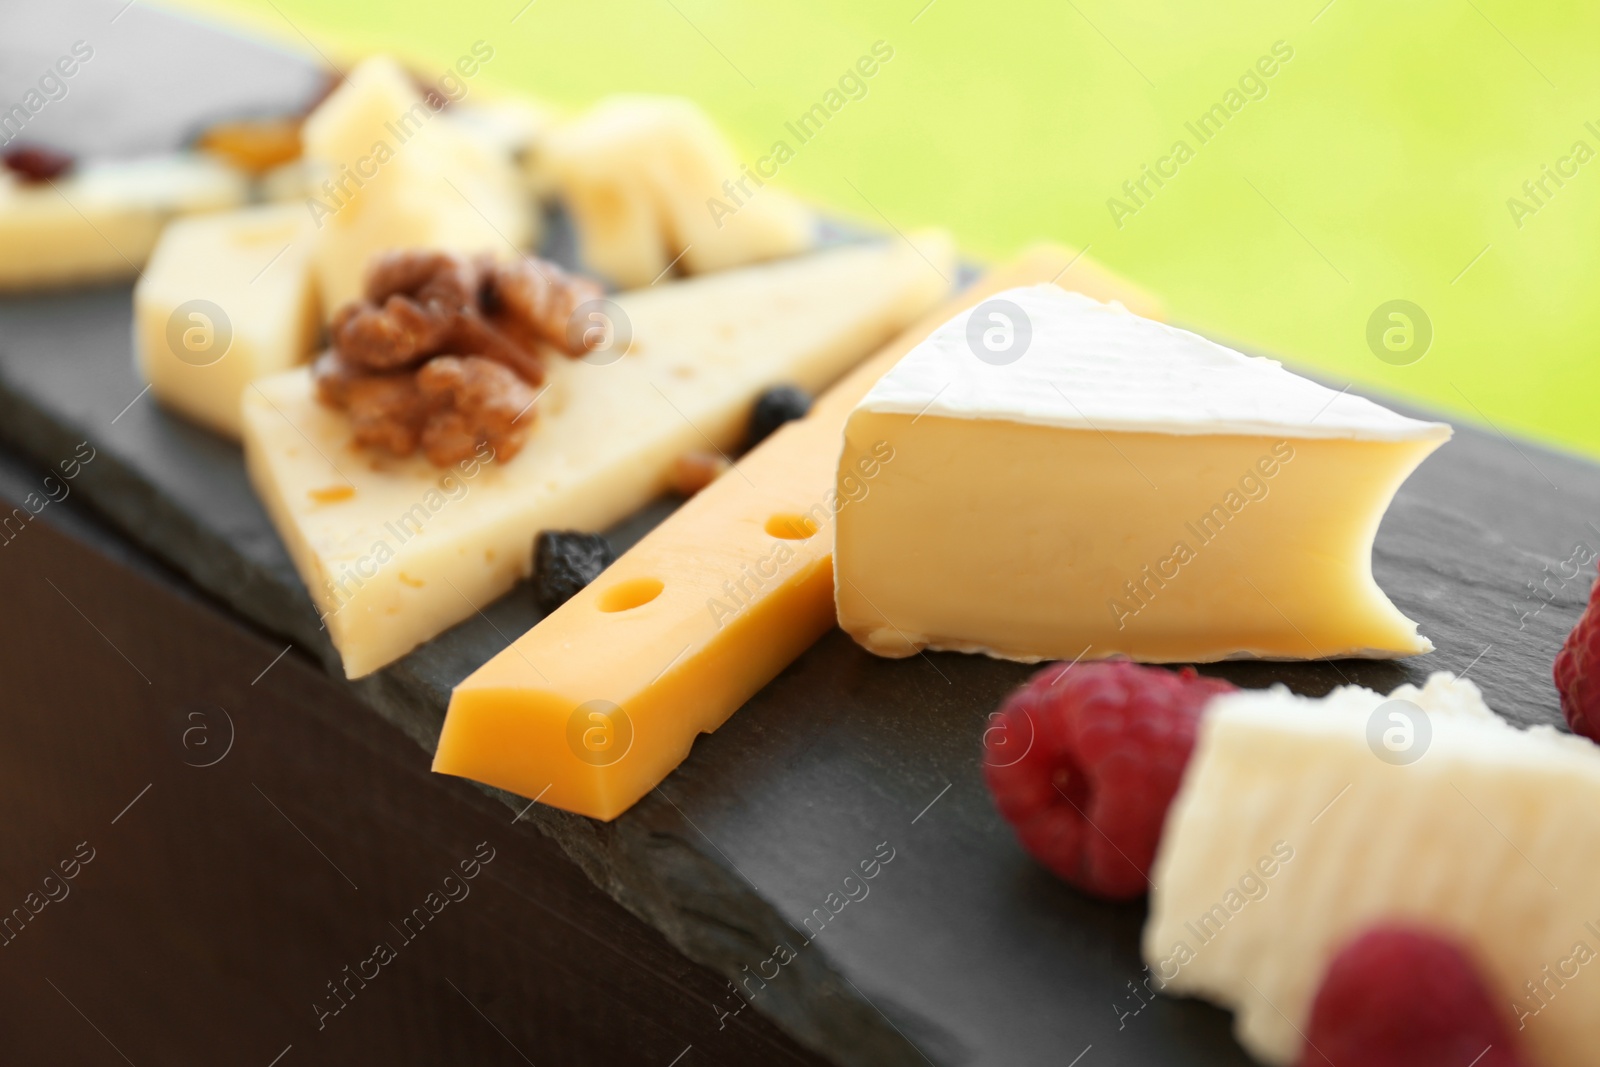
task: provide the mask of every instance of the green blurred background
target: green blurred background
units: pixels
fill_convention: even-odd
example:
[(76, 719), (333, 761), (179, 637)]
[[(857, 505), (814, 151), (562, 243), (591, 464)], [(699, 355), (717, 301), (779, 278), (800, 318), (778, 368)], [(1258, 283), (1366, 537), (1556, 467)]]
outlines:
[[(426, 70), (441, 69), (481, 39), (496, 51), (475, 83), (525, 91), (573, 107), (617, 91), (675, 92), (700, 101), (753, 161), (836, 82), (878, 40), (895, 55), (783, 170), (780, 181), (831, 210), (898, 227), (944, 224), (978, 258), (997, 259), (1042, 236), (1073, 244), (1162, 296), (1177, 322), (1371, 391), (1416, 399), (1465, 421), (1600, 456), (1597, 268), (1600, 202), (1600, 4), (1501, 0), (1332, 0), (1116, 3), (1112, 0), (783, 0), (758, 4), (704, 0), (182, 0), (182, 6), (335, 58), (388, 49)], [(1391, 300), (1410, 300), (1430, 319), (1434, 336), (1425, 357), (1401, 366), (1379, 359), (1366, 339), (1373, 311)], [(1181, 140), (1194, 152), (1159, 188), (1148, 178), (1137, 202), (1124, 191)], [(1204, 144), (1188, 126), (1217, 103), (1238, 107)], [(1245, 77), (1278, 47), (1272, 77)], [(1134, 211), (1112, 212), (1112, 196)]]

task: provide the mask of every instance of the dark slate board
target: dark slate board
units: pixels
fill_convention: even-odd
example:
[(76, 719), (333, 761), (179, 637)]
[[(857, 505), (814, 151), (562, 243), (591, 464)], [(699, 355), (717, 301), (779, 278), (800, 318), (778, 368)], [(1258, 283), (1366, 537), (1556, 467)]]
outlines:
[[(1095, 904), (1064, 887), (1026, 858), (990, 805), (981, 781), (977, 750), (989, 710), (1030, 672), (1019, 665), (949, 654), (897, 661), (874, 659), (834, 630), (713, 735), (702, 737), (683, 766), (633, 810), (609, 825), (537, 806), (520, 820), (551, 836), (606, 891), (695, 959), (748, 986), (706, 1012), (763, 1011), (803, 1042), (844, 1064), (1245, 1064), (1222, 1012), (1197, 1003), (1162, 999), (1132, 1014), (1143, 906)], [(71, 488), (128, 537), (255, 625), (280, 635), (339, 675), (337, 660), (277, 537), (248, 487), (237, 448), (163, 414), (137, 381), (129, 355), (130, 291), (117, 288), (0, 301), (0, 439), (40, 467), (52, 467), (87, 439), (99, 452)], [(1347, 681), (1384, 691), (1438, 669), (1469, 670), (1494, 706), (1519, 723), (1560, 721), (1548, 667), (1587, 595), (1588, 575), (1562, 580), (1562, 563), (1579, 543), (1600, 551), (1600, 466), (1466, 427), (1402, 489), (1379, 534), (1374, 563), (1379, 582), (1437, 644), (1436, 654), (1404, 662), (1229, 664), (1206, 669), (1249, 687), (1281, 682), (1313, 694)], [(451, 687), (539, 619), (521, 588), (353, 689), (357, 697), (432, 752)], [(884, 843), (895, 853), (862, 898), (816, 929), (815, 909)], [(627, 546), (672, 509), (666, 500), (610, 533)], [(775, 971), (769, 960), (783, 943), (794, 957), (764, 984), (749, 975)], [(159, 109), (165, 102), (129, 93), (126, 106)], [(219, 35), (215, 48), (261, 50)]]

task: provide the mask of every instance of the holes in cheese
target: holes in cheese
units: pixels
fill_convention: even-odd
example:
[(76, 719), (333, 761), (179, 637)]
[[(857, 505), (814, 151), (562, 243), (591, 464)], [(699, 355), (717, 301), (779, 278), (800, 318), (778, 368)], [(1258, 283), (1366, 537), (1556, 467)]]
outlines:
[(611, 613), (627, 611), (649, 603), (662, 593), (664, 585), (658, 578), (640, 577), (613, 584), (598, 594), (596, 606), (600, 612)]
[[(833, 624), (832, 526), (839, 509), (857, 506), (834, 488), (834, 470), (845, 416), (881, 373), (956, 310), (1007, 286), (1060, 279), (1152, 310), (1151, 300), (1060, 248), (1036, 251), (918, 324), (820, 398), (806, 417), (786, 424), (658, 526), (608, 569), (604, 581), (583, 590), (455, 688), (435, 757), (433, 770), (468, 777), (571, 811), (607, 820), (621, 814), (685, 759), (697, 734), (714, 730)], [(582, 720), (598, 703), (614, 709), (607, 722), (627, 724), (627, 753), (603, 760), (573, 738), (583, 737)], [(610, 614), (597, 609), (616, 583), (653, 578), (663, 583), (658, 597), (631, 611)]]
[(768, 519), (764, 527), (765, 531), (772, 537), (787, 540), (806, 540), (819, 531), (819, 525), (808, 516), (790, 513), (776, 514)]

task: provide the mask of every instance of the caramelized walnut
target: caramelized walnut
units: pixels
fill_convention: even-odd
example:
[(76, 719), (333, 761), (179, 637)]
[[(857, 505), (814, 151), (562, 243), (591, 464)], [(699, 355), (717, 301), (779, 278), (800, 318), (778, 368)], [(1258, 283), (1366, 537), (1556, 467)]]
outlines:
[(447, 466), (473, 457), (484, 443), (492, 449), (496, 459), (506, 462), (517, 454), (524, 443), (536, 392), (504, 365), (481, 357), (440, 356), (425, 363), (415, 376), (417, 386), (431, 408), (422, 434), (422, 447), (429, 460), (437, 466)]
[(550, 344), (572, 355), (580, 355), (593, 346), (594, 340), (589, 335), (569, 329), (576, 309), (586, 303), (603, 297), (603, 291), (596, 283), (567, 275), (552, 264), (519, 259), (516, 263), (494, 265), (489, 276), (487, 287), (489, 302), (521, 325), (535, 332)]
[(530, 422), (532, 403), (544, 378), (548, 349), (555, 348), (575, 356), (586, 351), (585, 341), (569, 344), (567, 324), (578, 306), (601, 295), (599, 286), (532, 260), (499, 265), (486, 255), (473, 259), (441, 252), (402, 251), (376, 256), (368, 272), (363, 298), (338, 310), (331, 327), (333, 348), (318, 360), (313, 372), (321, 402), (349, 412), (357, 442), (405, 456), (421, 448), (432, 462), (442, 467), (471, 457), (486, 443), (500, 459), (509, 459), (521, 449)]
[(429, 402), (418, 387), (415, 374), (406, 371), (378, 374), (353, 372), (338, 360), (336, 353), (330, 351), (319, 358), (312, 369), (319, 397), (324, 404), (344, 410), (348, 414), (356, 442), (363, 446), (382, 449), (398, 456), (409, 456), (417, 450), (429, 412)]

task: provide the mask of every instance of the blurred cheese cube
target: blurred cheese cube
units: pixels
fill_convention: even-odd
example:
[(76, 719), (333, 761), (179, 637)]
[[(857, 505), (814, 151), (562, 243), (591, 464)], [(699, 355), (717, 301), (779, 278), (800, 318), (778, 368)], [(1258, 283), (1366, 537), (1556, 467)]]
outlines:
[(306, 359), (315, 345), (320, 324), (312, 267), (317, 231), (302, 203), (261, 206), (175, 221), (165, 230), (135, 291), (135, 351), (139, 368), (162, 404), (228, 437), (239, 437), (241, 397), (252, 380), (289, 369)]
[(447, 121), (422, 96), (402, 67), (386, 56), (364, 60), (308, 119), (302, 131), (305, 157), (322, 171), (304, 206), (318, 230), (316, 272), (324, 309), (329, 314), (358, 295), (371, 256), (387, 250), (416, 247), (509, 255), (528, 246), (533, 230), (533, 206), (511, 161)]
[(202, 154), (183, 153), (132, 160), (111, 160), (86, 164), (66, 177), (35, 184), (25, 183), (9, 171), (0, 171), (0, 291), (33, 289), (66, 284), (115, 281), (134, 277), (147, 261), (164, 225), (175, 215), (224, 209), (246, 202), (249, 182), (243, 173)]
[(518, 169), (524, 185), (532, 190), (541, 185), (543, 171), (533, 165), (558, 120), (557, 111), (540, 101), (523, 97), (511, 97), (480, 100), (475, 96), (451, 106), (443, 115), (452, 126), (487, 149), (511, 161)]
[(812, 245), (814, 223), (809, 212), (793, 198), (751, 176), (709, 118), (694, 104), (677, 98), (622, 96), (605, 101), (578, 119), (552, 132), (542, 163), (575, 219), (583, 264), (625, 288), (647, 285), (676, 260), (689, 274), (717, 270), (796, 253)]

